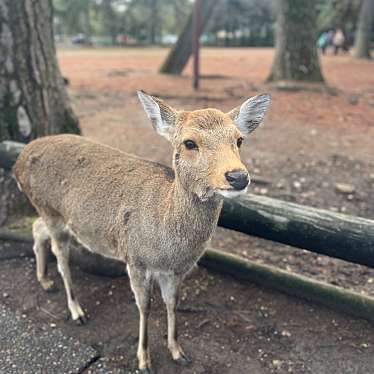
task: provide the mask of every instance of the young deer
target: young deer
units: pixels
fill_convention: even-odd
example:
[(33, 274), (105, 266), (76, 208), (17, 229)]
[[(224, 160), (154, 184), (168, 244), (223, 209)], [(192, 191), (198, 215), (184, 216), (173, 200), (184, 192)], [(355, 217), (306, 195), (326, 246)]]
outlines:
[(69, 266), (69, 243), (72, 236), (91, 251), (98, 251), (101, 255), (121, 260), (126, 263), (131, 286), (134, 293), (140, 316), (138, 356), (139, 370), (149, 374), (151, 366), (147, 336), (147, 323), (150, 310), (151, 289), (154, 280), (158, 281), (167, 310), (168, 332), (168, 347), (174, 360), (184, 366), (189, 360), (177, 341), (176, 310), (179, 285), (185, 276), (199, 259), (216, 226), (222, 203), (222, 196), (231, 198), (245, 193), (249, 182), (249, 175), (239, 156), (239, 149), (244, 136), (256, 129), (263, 119), (270, 102), (270, 96), (265, 94), (252, 97), (227, 114), (215, 109), (208, 109), (192, 111), (176, 111), (161, 100), (138, 91), (139, 99), (157, 132), (168, 139), (173, 147), (173, 169), (141, 159), (104, 145), (74, 135), (62, 135), (40, 138), (27, 145), (15, 164), (14, 173), (20, 187), (27, 195), (41, 216), (34, 224), (34, 248), (37, 264), (37, 277), (43, 288), (49, 291), (53, 286), (53, 281), (47, 278), (46, 251), (50, 239), (52, 251), (57, 259), (58, 269), (64, 282), (68, 306), (73, 320), (85, 322), (85, 315), (73, 290)]

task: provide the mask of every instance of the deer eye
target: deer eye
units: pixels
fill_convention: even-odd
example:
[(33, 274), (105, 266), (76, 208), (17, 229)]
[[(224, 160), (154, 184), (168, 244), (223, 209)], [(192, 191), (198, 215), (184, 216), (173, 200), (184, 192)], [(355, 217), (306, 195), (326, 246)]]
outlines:
[(184, 143), (185, 147), (189, 150), (197, 149), (198, 148), (195, 142), (191, 140), (188, 140), (184, 141)]
[(237, 143), (237, 147), (240, 148), (242, 144), (243, 140), (243, 139), (241, 136), (239, 139), (238, 137)]

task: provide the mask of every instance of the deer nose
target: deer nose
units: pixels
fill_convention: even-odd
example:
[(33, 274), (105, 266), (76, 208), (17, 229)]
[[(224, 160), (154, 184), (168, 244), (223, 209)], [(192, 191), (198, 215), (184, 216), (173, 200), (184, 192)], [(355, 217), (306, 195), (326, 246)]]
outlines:
[(225, 173), (225, 177), (226, 179), (232, 187), (236, 190), (243, 190), (249, 183), (249, 176), (247, 172), (243, 171), (231, 171)]

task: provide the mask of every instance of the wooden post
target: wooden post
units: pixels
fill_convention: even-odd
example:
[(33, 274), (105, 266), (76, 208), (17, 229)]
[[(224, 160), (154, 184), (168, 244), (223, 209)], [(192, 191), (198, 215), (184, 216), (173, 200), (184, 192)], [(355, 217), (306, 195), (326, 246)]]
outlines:
[(200, 7), (199, 0), (195, 0), (193, 5), (192, 22), (192, 33), (193, 59), (193, 87), (196, 91), (199, 87), (199, 52), (200, 44), (199, 46), (200, 26), (199, 11)]

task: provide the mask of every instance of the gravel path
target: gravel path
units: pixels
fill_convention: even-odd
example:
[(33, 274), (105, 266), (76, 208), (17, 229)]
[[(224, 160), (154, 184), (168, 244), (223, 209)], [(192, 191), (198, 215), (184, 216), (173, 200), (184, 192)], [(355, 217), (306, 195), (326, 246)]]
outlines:
[(27, 373), (81, 373), (97, 359), (98, 355), (97, 351), (90, 347), (81, 343), (75, 338), (66, 336), (59, 330), (55, 329), (56, 325), (52, 323), (50, 324), (36, 325), (25, 317), (27, 316), (11, 310), (0, 303), (0, 373), (14, 374)]

